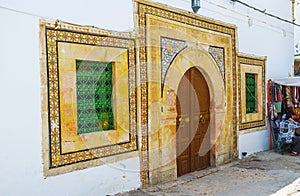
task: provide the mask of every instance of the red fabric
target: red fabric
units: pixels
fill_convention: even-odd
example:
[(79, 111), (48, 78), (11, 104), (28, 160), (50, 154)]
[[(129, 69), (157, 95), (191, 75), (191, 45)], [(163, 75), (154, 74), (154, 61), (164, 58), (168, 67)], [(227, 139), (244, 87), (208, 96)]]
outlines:
[[(267, 87), (268, 88), (267, 91), (267, 96), (268, 104), (267, 104), (269, 116), (270, 116), (270, 106), (271, 102), (270, 89), (272, 81), (270, 80), (268, 80)], [(269, 120), (270, 124), (270, 141), (269, 148), (272, 149), (273, 145), (272, 131), (271, 120)]]
[(277, 91), (277, 102), (281, 102), (281, 92), (280, 87), (276, 87), (279, 88), (279, 91)]
[(268, 101), (267, 108), (268, 106), (267, 110), (268, 108), (269, 117), (271, 117), (271, 109), (270, 111), (271, 103), (271, 98), (272, 100), (271, 93), (271, 86), (272, 82), (273, 81), (269, 80), (268, 81), (267, 87), (268, 85), (267, 89), (268, 87), (267, 92), (268, 90), (267, 97)]

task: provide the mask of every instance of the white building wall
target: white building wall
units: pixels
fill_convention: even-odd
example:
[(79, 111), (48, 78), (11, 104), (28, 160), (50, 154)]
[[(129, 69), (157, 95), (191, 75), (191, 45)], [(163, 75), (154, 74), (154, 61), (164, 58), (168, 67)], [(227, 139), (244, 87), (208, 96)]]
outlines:
[[(239, 52), (261, 56), (267, 56), (267, 69), (266, 78), (274, 78), (287, 77), (288, 73), (292, 74), (293, 54), (294, 26), (290, 24), (266, 15), (238, 3), (234, 3), (230, 0), (217, 0), (213, 1), (207, 0), (201, 0), (201, 7), (197, 14), (220, 21), (236, 25), (238, 28), (238, 48)], [(290, 1), (282, 0), (278, 0), (274, 1), (270, 0), (263, 1), (257, 0), (242, 0), (242, 2), (248, 3), (248, 4), (261, 10), (266, 10), (266, 12), (277, 16), (287, 20), (292, 20), (292, 5)], [(170, 0), (154, 0), (154, 1), (192, 12), (190, 0), (180, 0), (176, 1)], [(252, 22), (252, 26), (248, 24)]]
[[(297, 58), (300, 58), (300, 26), (295, 26), (294, 35), (295, 33), (295, 44), (294, 42), (295, 46), (295, 56), (296, 54)], [(295, 23), (299, 25), (300, 25), (300, 0), (296, 0), (295, 3), (295, 20), (296, 18)]]
[[(69, 173), (44, 179), (42, 168), (42, 151), (41, 90), (39, 52), (39, 17), (15, 12), (0, 8), (0, 79), (0, 147), (1, 151), (0, 166), (0, 195), (106, 195), (134, 189), (140, 187), (140, 163), (138, 157), (111, 164)], [(99, 1), (92, 1), (82, 4), (82, 1), (62, 1), (58, 0), (46, 1), (31, 0), (27, 1), (7, 0), (0, 0), (0, 6), (12, 8), (48, 18), (58, 19), (79, 24), (95, 25), (103, 28), (124, 31), (132, 29), (133, 25), (132, 1), (119, 0), (120, 6), (115, 6), (115, 1), (107, 1), (103, 4)]]
[[(0, 22), (1, 26), (0, 35), (0, 87), (1, 91), (0, 102), (0, 131), (1, 135), (0, 144), (1, 151), (0, 172), (0, 195), (38, 195), (42, 194), (51, 195), (59, 193), (63, 195), (103, 194), (110, 194), (140, 187), (139, 166), (139, 158), (134, 158), (110, 165), (87, 169), (44, 179), (42, 171), (41, 126), (41, 102), (39, 52), (39, 18), (54, 20), (58, 19), (64, 21), (84, 25), (91, 25), (105, 29), (121, 31), (132, 31), (134, 27), (133, 22), (133, 2), (129, 0), (99, 1), (66, 1), (54, 0), (50, 1), (30, 0), (25, 1), (11, 0), (0, 0)], [(202, 6), (197, 13), (207, 17), (236, 25), (238, 29), (238, 47), (240, 52), (262, 56), (267, 56), (267, 68), (266, 79), (285, 77), (292, 72), (294, 33), (293, 26), (279, 20), (264, 15), (237, 3), (233, 3), (229, 0), (201, 0)], [(267, 130), (240, 135), (238, 145), (240, 152), (246, 151), (250, 153), (267, 149), (269, 140)], [(291, 20), (291, 5), (289, 1), (283, 0), (269, 1), (253, 0), (242, 0), (267, 12)], [(174, 7), (191, 11), (189, 0), (155, 0), (159, 2)], [(22, 11), (22, 13), (2, 8), (4, 7)], [(122, 167), (131, 168), (130, 171), (118, 168)]]
[(269, 148), (269, 131), (258, 131), (260, 132), (256, 132), (249, 134), (241, 134), (239, 137), (238, 143), (239, 149), (239, 158), (242, 158), (242, 152), (247, 152), (247, 156), (257, 152), (263, 151)]

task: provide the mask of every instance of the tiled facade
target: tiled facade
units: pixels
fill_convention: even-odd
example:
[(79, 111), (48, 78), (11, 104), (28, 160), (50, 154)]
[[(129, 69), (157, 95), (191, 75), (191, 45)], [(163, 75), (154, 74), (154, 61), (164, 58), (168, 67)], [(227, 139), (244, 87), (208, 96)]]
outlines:
[(161, 86), (162, 84), (161, 90), (163, 91), (165, 79), (167, 72), (172, 63), (174, 59), (181, 51), (187, 47), (185, 41), (172, 39), (165, 37), (161, 37)]
[[(135, 39), (130, 34), (96, 30), (92, 32), (87, 28), (79, 28), (75, 26), (62, 24), (57, 28), (56, 23), (41, 23), (41, 39), (43, 43), (42, 79), (43, 87), (43, 103), (44, 167), (45, 175), (53, 175), (109, 162), (123, 159), (127, 157), (137, 156), (138, 144), (137, 132), (136, 69)], [(113, 155), (119, 158), (105, 158)], [(107, 96), (101, 100), (99, 96)], [(120, 157), (124, 152), (126, 155)], [(108, 119), (111, 115), (113, 118)], [(100, 162), (99, 158), (103, 158)]]
[(225, 83), (225, 73), (224, 56), (224, 48), (214, 47), (215, 46), (210, 46), (208, 51), (209, 51), (210, 54), (216, 62), (217, 66), (218, 66), (221, 74), (224, 81)]
[[(176, 91), (181, 78), (190, 67), (197, 67), (206, 78), (211, 94), (214, 99), (211, 103), (211, 121), (210, 126), (212, 130), (209, 137), (212, 149), (211, 164), (215, 165), (223, 163), (232, 159), (236, 152), (236, 139), (237, 125), (236, 106), (237, 102), (236, 87), (237, 77), (235, 37), (236, 27), (214, 21), (177, 10), (173, 10), (165, 6), (149, 3), (145, 1), (136, 1), (137, 24), (139, 31), (139, 55), (141, 71), (142, 123), (142, 130), (148, 137), (147, 141), (149, 145), (145, 145), (145, 151), (148, 151), (148, 156), (146, 160), (142, 159), (142, 169), (148, 167), (150, 184), (155, 184), (170, 179), (176, 179), (176, 146), (174, 142), (174, 136), (176, 136), (176, 111), (168, 111), (164, 106), (168, 103), (176, 103), (176, 101), (168, 100), (166, 95)], [(161, 97), (159, 93), (160, 89), (160, 65), (156, 62), (160, 62), (160, 37), (167, 37), (170, 39), (182, 40), (186, 42), (188, 47), (183, 50), (177, 55), (169, 69), (164, 83), (163, 96)], [(213, 58), (208, 51), (210, 46), (224, 48), (224, 54), (226, 75), (225, 87), (222, 75), (218, 66)], [(148, 179), (145, 173), (142, 178)]]
[[(252, 55), (238, 54), (239, 68), (240, 66), (239, 87), (239, 117), (240, 120), (239, 125), (239, 130), (247, 133), (248, 132), (260, 130), (266, 127), (266, 111), (265, 90), (266, 92), (265, 83), (265, 71), (266, 57), (260, 57)], [(246, 74), (254, 74), (256, 81), (256, 93), (255, 91), (256, 97), (256, 101), (255, 105), (256, 109), (254, 112), (247, 112), (247, 97)]]
[[(250, 121), (244, 122), (243, 115), (238, 108), (242, 107), (244, 91), (240, 91), (243, 78), (237, 59), (236, 27), (162, 5), (141, 0), (136, 0), (134, 8), (135, 22), (135, 33), (124, 33), (102, 30), (90, 27), (83, 27), (61, 23), (41, 22), (41, 45), (43, 50), (41, 60), (43, 99), (43, 143), (44, 171), (45, 175), (55, 175), (89, 167), (117, 161), (136, 156), (140, 157), (140, 173), (142, 185), (156, 184), (177, 178), (176, 169), (176, 92), (181, 78), (188, 69), (195, 67), (202, 73), (208, 85), (210, 93), (210, 131), (206, 139), (210, 141), (211, 165), (219, 165), (229, 161), (237, 156), (237, 136), (239, 129), (248, 129)], [(264, 81), (264, 66), (262, 69), (263, 77), (260, 82)], [(239, 63), (245, 63), (242, 57)]]

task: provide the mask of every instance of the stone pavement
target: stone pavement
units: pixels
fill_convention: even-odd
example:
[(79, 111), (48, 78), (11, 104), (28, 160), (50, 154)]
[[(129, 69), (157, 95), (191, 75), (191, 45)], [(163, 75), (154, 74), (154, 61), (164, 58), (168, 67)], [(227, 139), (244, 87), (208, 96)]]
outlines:
[(217, 167), (213, 167), (203, 170), (194, 172), (184, 176), (180, 177), (175, 181), (170, 182), (155, 186), (150, 187), (146, 189), (140, 189), (117, 195), (133, 196), (150, 195), (169, 195), (174, 196), (180, 195), (184, 196), (195, 195), (238, 196), (244, 196), (283, 195), (300, 195), (300, 156), (292, 156), (287, 153), (282, 155), (272, 151), (264, 151), (247, 157), (246, 159), (236, 161)]

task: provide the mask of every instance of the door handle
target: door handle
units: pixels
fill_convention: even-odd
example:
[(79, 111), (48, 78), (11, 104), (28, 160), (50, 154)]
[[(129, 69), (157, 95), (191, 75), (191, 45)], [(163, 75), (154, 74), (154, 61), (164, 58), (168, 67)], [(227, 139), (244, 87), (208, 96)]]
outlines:
[(188, 117), (184, 117), (186, 118), (180, 118), (178, 119), (180, 123), (179, 122), (179, 127), (181, 127), (181, 128), (185, 126), (185, 123), (189, 123), (190, 122), (190, 118)]
[(179, 118), (179, 123), (180, 121), (179, 126), (181, 128), (183, 128), (185, 125), (184, 120), (181, 118)]
[(205, 115), (200, 114), (199, 117), (199, 122), (203, 124), (210, 119), (210, 115), (208, 114), (203, 114)]
[(203, 124), (205, 123), (205, 119), (204, 115), (200, 114), (199, 118), (199, 122)]

